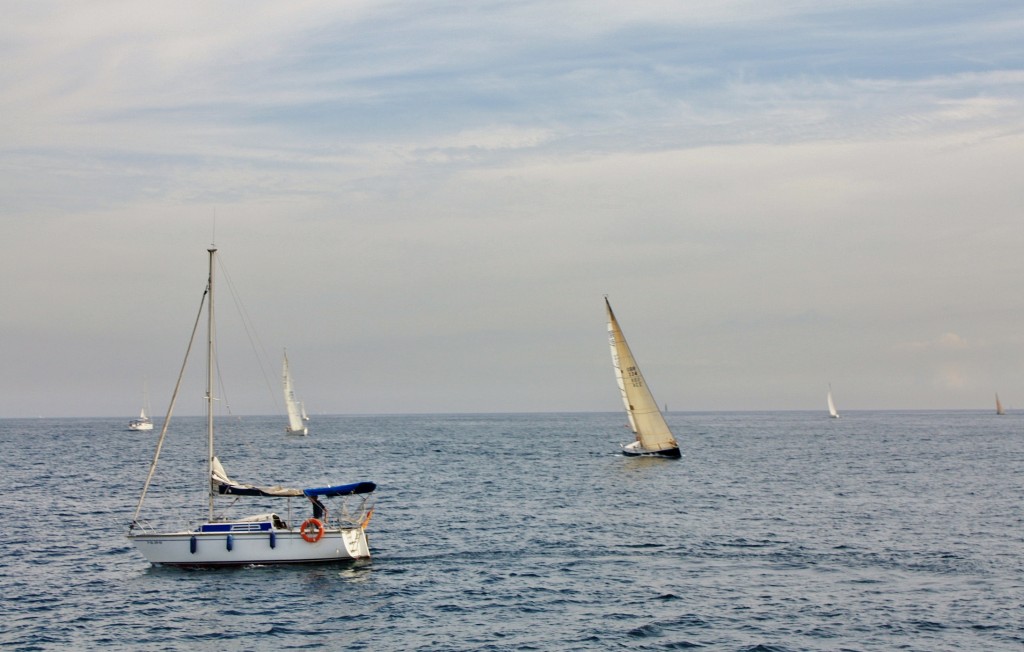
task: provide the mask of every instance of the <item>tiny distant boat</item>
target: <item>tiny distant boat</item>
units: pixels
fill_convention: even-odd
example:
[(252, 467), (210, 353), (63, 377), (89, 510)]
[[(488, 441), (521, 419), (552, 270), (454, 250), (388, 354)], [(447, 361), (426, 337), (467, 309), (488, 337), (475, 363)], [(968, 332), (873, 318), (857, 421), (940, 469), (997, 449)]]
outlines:
[(605, 300), (608, 318), (608, 329), (613, 367), (626, 411), (630, 427), (635, 434), (636, 441), (622, 446), (622, 453), (628, 456), (650, 456), (672, 458), (681, 458), (680, 450), (651, 392), (646, 384), (616, 319), (609, 302), (606, 296)]
[(998, 392), (995, 396), (996, 410), (996, 415), (1005, 415), (1005, 410), (999, 399)]
[(308, 417), (304, 417), (304, 408), (296, 399), (294, 394), (292, 376), (291, 378), (287, 353), (285, 352), (283, 360), (283, 367), (282, 371), (284, 398), (288, 417), (288, 425), (286, 428), (286, 433), (296, 435), (308, 435), (308, 428), (303, 422), (308, 421)]
[(153, 430), (153, 424), (151, 420), (147, 415), (147, 410), (149, 405), (148, 394), (148, 388), (144, 386), (144, 398), (143, 402), (144, 404), (140, 411), (140, 416), (136, 419), (131, 420), (128, 426), (129, 430), (136, 431), (148, 431)]
[[(209, 278), (203, 295), (207, 316), (207, 384), (205, 397), (207, 402), (207, 475), (203, 483), (209, 498), (206, 513), (185, 529), (163, 531), (139, 519), (144, 501), (153, 479), (182, 381), (180, 375), (159, 436), (154, 455), (127, 537), (151, 564), (187, 567), (205, 567), (336, 562), (369, 559), (370, 553), (365, 531), (374, 509), (368, 503), (376, 486), (372, 481), (302, 489), (279, 486), (260, 486), (236, 482), (229, 477), (214, 450), (214, 387), (215, 352), (214, 295), (215, 247), (209, 251)], [(233, 517), (226, 514), (241, 497), (284, 499), (283, 517), (276, 512)], [(297, 525), (302, 516), (292, 511), (292, 500), (312, 507), (312, 513)], [(197, 320), (187, 349), (192, 350), (200, 315)], [(329, 509), (325, 499), (335, 499)]]
[(136, 419), (131, 420), (129, 423), (129, 430), (136, 431), (148, 431), (153, 430), (153, 423), (146, 413), (145, 408), (140, 409), (140, 416)]
[(829, 389), (827, 395), (827, 405), (830, 417), (838, 419), (839, 418), (839, 414), (836, 409), (834, 402), (830, 384)]

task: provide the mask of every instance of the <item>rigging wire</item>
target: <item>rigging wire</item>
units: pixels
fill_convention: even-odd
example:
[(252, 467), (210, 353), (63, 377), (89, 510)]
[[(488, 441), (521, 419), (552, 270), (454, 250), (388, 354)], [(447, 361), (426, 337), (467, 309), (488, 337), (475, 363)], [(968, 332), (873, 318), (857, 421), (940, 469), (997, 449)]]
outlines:
[(247, 310), (224, 262), (224, 256), (220, 257), (220, 268), (222, 272), (230, 294), (250, 346), (256, 359), (258, 366), (268, 392), (272, 399), (276, 410), (283, 411), (283, 399), (274, 390), (267, 371), (267, 365), (270, 357), (255, 328), (254, 323)]
[(199, 308), (179, 374), (157, 443), (154, 455), (132, 522), (132, 527), (136, 523), (151, 482), (156, 470), (158, 461), (168, 430), (191, 350), (194, 343), (205, 303), (209, 295), (209, 283), (204, 290)]
[[(224, 258), (222, 254), (218, 259), (218, 267), (228, 289), (260, 371), (277, 413), (284, 413), (282, 394), (274, 391), (267, 371), (267, 362), (270, 358), (259, 336), (224, 263)], [(143, 526), (138, 521), (139, 515), (156, 471), (158, 460), (165, 441), (172, 414), (175, 406), (186, 370), (188, 359), (195, 342), (204, 307), (209, 299), (210, 286), (208, 282), (204, 290), (186, 352), (156, 447), (156, 451), (133, 518), (131, 527)], [(214, 346), (214, 363), (216, 374), (216, 381), (220, 395), (215, 400), (222, 401), (228, 416), (235, 417), (230, 405), (220, 364), (219, 347)], [(329, 482), (329, 478), (322, 455), (312, 454), (307, 457), (307, 466), (311, 466)], [(250, 435), (239, 437), (236, 441), (242, 445), (251, 460), (259, 457), (258, 448)], [(357, 509), (357, 513), (365, 512), (368, 496), (364, 496)], [(287, 510), (291, 517), (291, 502), (289, 498)], [(214, 323), (214, 340), (218, 330)], [(242, 416), (237, 416), (239, 422)]]
[[(283, 393), (275, 390), (267, 370), (271, 358), (259, 335), (254, 322), (247, 309), (225, 263), (225, 257), (222, 253), (218, 258), (218, 267), (230, 295), (253, 355), (259, 368), (266, 388), (274, 406), (275, 414), (282, 414), (286, 412), (283, 402)], [(327, 482), (330, 478), (321, 455), (314, 454), (307, 459)], [(233, 416), (224, 386), (224, 378), (220, 371), (219, 356), (215, 361), (219, 386), (228, 414)], [(258, 457), (258, 447), (251, 437), (240, 437), (240, 442), (253, 457)], [(236, 418), (241, 421), (241, 415)]]

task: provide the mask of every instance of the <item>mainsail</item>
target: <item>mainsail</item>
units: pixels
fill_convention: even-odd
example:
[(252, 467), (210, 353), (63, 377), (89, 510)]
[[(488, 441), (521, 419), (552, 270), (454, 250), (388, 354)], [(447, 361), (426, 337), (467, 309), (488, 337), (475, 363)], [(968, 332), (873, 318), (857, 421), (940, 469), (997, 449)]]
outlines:
[(644, 379), (615, 317), (609, 302), (606, 297), (609, 339), (613, 366), (630, 426), (641, 446), (648, 451), (654, 452), (679, 448), (657, 404)]
[(995, 396), (996, 408), (996, 415), (1005, 415), (1005, 411), (1003, 406), (1001, 403), (997, 392)]
[(834, 418), (838, 418), (839, 416), (834, 403), (830, 385), (827, 396), (827, 404), (830, 417)]
[(283, 389), (289, 424), (287, 429), (287, 433), (304, 434), (308, 433), (305, 425), (304, 425), (299, 402), (295, 398), (292, 381), (289, 369), (287, 354), (285, 352), (283, 360)]

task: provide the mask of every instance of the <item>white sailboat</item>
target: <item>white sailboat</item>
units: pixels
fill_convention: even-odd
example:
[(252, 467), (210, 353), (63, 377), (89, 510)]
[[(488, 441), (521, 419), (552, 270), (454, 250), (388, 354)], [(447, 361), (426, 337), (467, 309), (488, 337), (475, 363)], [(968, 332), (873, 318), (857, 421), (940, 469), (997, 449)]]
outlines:
[(996, 410), (996, 415), (1005, 415), (1005, 409), (1001, 403), (997, 392), (995, 396)]
[(308, 435), (308, 429), (304, 422), (309, 419), (304, 417), (304, 409), (294, 396), (293, 383), (290, 372), (287, 354), (285, 351), (283, 359), (282, 371), (284, 398), (289, 422), (285, 433), (297, 435)]
[(147, 409), (149, 408), (148, 389), (144, 384), (144, 395), (143, 406), (140, 410), (140, 416), (136, 419), (132, 419), (129, 423), (129, 430), (136, 431), (149, 431), (153, 430), (153, 424), (151, 420), (147, 415)]
[(830, 417), (838, 419), (839, 418), (839, 414), (836, 409), (833, 398), (830, 384), (827, 395), (827, 405)]
[(132, 419), (129, 423), (129, 430), (136, 431), (148, 431), (153, 430), (153, 424), (150, 418), (147, 416), (145, 406), (140, 411), (140, 416), (136, 419)]
[[(152, 564), (190, 567), (312, 563), (368, 559), (370, 555), (365, 530), (373, 511), (368, 503), (377, 485), (369, 482), (301, 489), (278, 486), (259, 486), (235, 482), (229, 478), (215, 453), (214, 440), (214, 351), (214, 294), (215, 248), (211, 247), (209, 251), (209, 276), (204, 295), (207, 314), (207, 427), (208, 473), (205, 482), (208, 492), (208, 507), (197, 523), (180, 530), (162, 531), (139, 518), (158, 463), (182, 380), (180, 374), (157, 444), (155, 453), (127, 537)], [(265, 513), (249, 516), (229, 517), (226, 512), (243, 496), (285, 499), (285, 518), (276, 513)], [(312, 515), (297, 526), (292, 520), (292, 500), (312, 506)], [(192, 349), (201, 316), (197, 316), (188, 350)], [(222, 497), (229, 503), (219, 514), (217, 499)], [(330, 509), (323, 503), (323, 499), (336, 499)]]
[(608, 329), (613, 367), (626, 411), (630, 427), (636, 435), (636, 441), (622, 447), (623, 453), (628, 456), (658, 456), (670, 458), (681, 458), (681, 452), (661, 412), (640, 371), (615, 317), (607, 297), (605, 297), (608, 320)]

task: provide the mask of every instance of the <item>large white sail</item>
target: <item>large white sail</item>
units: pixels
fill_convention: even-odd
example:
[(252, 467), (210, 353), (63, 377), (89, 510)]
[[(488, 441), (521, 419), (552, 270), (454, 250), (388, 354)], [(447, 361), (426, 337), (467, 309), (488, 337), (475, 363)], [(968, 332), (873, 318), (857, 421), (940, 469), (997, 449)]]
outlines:
[(838, 418), (839, 416), (834, 403), (830, 385), (827, 396), (827, 405), (830, 417), (834, 418)]
[(630, 426), (636, 435), (637, 440), (645, 451), (653, 453), (675, 449), (678, 450), (678, 446), (649, 388), (646, 383), (620, 328), (609, 303), (606, 297), (609, 337), (613, 366)]
[(300, 434), (304, 435), (309, 432), (304, 424), (299, 403), (296, 399), (294, 394), (293, 385), (290, 373), (287, 355), (285, 352), (283, 360), (283, 388), (285, 401), (289, 424), (286, 431), (291, 434)]

